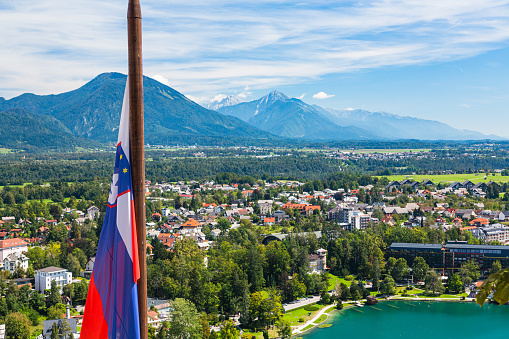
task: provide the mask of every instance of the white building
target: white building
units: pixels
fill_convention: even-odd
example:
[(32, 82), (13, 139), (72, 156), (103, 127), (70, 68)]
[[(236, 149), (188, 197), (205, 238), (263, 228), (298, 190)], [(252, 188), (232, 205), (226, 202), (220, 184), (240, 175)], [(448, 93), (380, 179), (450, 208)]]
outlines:
[(0, 240), (0, 262), (4, 263), (3, 262), (6, 257), (12, 254), (15, 254), (20, 255), (23, 253), (28, 251), (28, 243), (23, 240), (18, 238), (16, 238), (12, 239)]
[(313, 254), (309, 255), (309, 264), (311, 273), (319, 274), (324, 272), (328, 269), (326, 265), (326, 258), (327, 250), (321, 248), (316, 251), (316, 254)]
[(15, 271), (16, 267), (20, 266), (25, 272), (28, 268), (28, 259), (24, 254), (20, 254), (15, 253), (8, 255), (3, 261), (3, 269), (8, 271), (12, 273)]
[(90, 219), (96, 219), (94, 218), (99, 217), (100, 211), (96, 206), (92, 206), (87, 209), (87, 217)]
[(47, 289), (50, 289), (52, 281), (55, 281), (57, 285), (60, 289), (62, 291), (63, 286), (72, 283), (72, 273), (67, 271), (66, 269), (51, 266), (40, 270), (35, 271), (35, 289), (42, 293)]

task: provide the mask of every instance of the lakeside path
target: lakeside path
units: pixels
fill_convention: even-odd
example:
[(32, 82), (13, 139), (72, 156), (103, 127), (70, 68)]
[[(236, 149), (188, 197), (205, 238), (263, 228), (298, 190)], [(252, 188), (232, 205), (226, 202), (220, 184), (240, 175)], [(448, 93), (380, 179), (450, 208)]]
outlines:
[(327, 310), (336, 306), (334, 303), (323, 308), (311, 319), (302, 325), (300, 325), (294, 328), (292, 328), (292, 335), (298, 334), (303, 332), (303, 329), (309, 326), (310, 325), (314, 325), (314, 327), (318, 326), (320, 324), (315, 324), (313, 323), (321, 317)]
[[(325, 312), (331, 308), (336, 307), (336, 304), (332, 304), (327, 306), (322, 309), (311, 319), (305, 323), (301, 325), (292, 328), (292, 336), (306, 332), (313, 328), (318, 326), (326, 320), (318, 324), (313, 323), (320, 318)], [(461, 300), (457, 298), (427, 298), (405, 297), (394, 296), (386, 299), (379, 299), (379, 301), (388, 301), (392, 300), (409, 301), (452, 301), (467, 302), (471, 302), (475, 301), (475, 298), (466, 298), (465, 300)], [(356, 307), (353, 302), (343, 302), (344, 307)], [(312, 324), (314, 326), (304, 331), (304, 329)], [(359, 300), (361, 303), (366, 301), (366, 299)]]

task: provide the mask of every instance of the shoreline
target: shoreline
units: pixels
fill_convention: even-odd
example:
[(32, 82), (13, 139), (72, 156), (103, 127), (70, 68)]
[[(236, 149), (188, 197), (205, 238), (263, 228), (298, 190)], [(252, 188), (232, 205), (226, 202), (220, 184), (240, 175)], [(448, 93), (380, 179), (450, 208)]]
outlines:
[[(294, 330), (292, 327), (292, 334), (291, 338), (296, 338), (300, 335), (304, 334), (318, 327), (323, 324), (329, 319), (330, 315), (336, 311), (340, 311), (356, 307), (354, 301), (350, 301), (343, 303), (344, 306), (342, 310), (335, 309), (336, 305), (337, 304), (333, 304), (326, 306), (322, 309), (311, 319), (305, 323), (296, 327)], [(397, 301), (423, 301), (427, 302), (431, 301), (440, 302), (475, 302), (475, 298), (466, 298), (462, 300), (458, 298), (423, 298), (394, 296), (386, 299), (378, 299), (377, 298), (378, 302)], [(317, 320), (330, 308), (334, 308), (333, 310), (327, 313), (327, 317), (321, 322), (317, 324), (313, 323)], [(358, 301), (365, 304), (366, 298)], [(308, 328), (310, 325), (314, 325), (312, 327)]]

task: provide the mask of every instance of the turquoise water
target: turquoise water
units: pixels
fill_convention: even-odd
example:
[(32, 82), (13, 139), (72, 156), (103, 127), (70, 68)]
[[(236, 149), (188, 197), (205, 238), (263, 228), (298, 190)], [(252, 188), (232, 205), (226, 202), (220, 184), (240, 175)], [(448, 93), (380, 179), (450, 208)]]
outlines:
[(417, 302), (389, 301), (391, 302), (382, 302), (374, 306), (366, 306), (362, 308), (348, 309), (339, 312), (335, 310), (326, 323), (333, 323), (332, 327), (321, 329), (317, 328), (303, 335), (304, 339), (362, 338), (375, 339), (407, 338), (416, 339), (452, 339), (509, 338), (509, 306), (501, 306), (489, 304), (485, 304), (482, 308), (474, 303)]

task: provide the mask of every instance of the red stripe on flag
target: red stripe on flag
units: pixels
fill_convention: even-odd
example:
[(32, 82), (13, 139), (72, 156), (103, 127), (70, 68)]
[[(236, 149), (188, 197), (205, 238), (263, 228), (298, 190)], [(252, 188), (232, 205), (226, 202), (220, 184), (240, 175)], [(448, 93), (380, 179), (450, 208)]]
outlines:
[(113, 208), (117, 206), (117, 204), (112, 205), (111, 206), (108, 202), (107, 205), (109, 208)]
[(130, 189), (127, 190), (117, 195), (117, 199), (121, 196), (131, 191)]
[(138, 248), (137, 233), (135, 216), (134, 201), (131, 201), (131, 227), (132, 233), (133, 255), (133, 268), (134, 282), (136, 283), (140, 277), (140, 273)]
[(99, 293), (95, 285), (93, 274), (92, 274), (87, 297), (85, 310), (80, 337), (82, 339), (108, 339), (108, 324), (104, 318), (102, 301)]
[(121, 144), (121, 142), (119, 142), (116, 147), (118, 148)]

